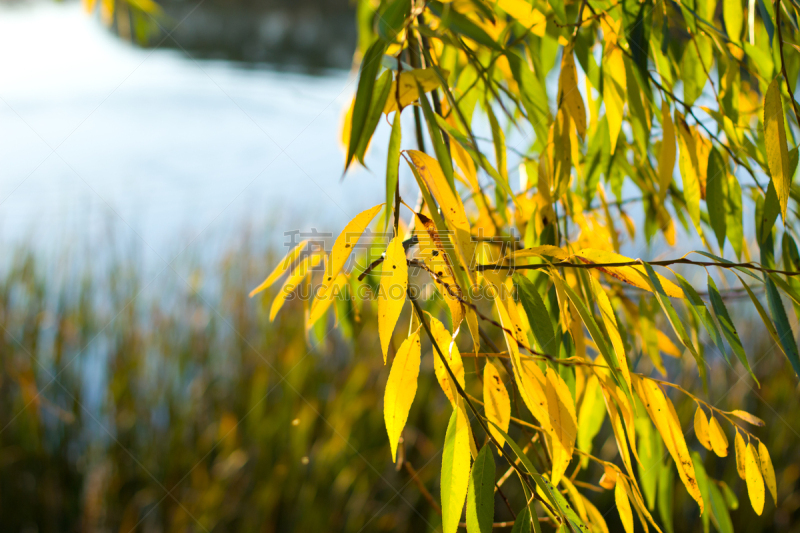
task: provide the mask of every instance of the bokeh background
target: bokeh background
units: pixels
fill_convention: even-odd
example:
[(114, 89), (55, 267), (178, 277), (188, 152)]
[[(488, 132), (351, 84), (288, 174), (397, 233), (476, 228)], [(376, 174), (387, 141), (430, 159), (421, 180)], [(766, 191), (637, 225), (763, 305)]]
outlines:
[[(283, 256), (292, 230), (334, 232), (359, 211), (382, 201), (387, 126), (381, 124), (364, 168), (343, 176), (340, 125), (356, 85), (351, 66), (357, 39), (357, 8), (344, 0), (167, 0), (150, 16), (144, 0), (115, 6), (102, 1), (90, 14), (79, 2), (0, 2), (0, 472), (0, 530), (25, 532), (102, 531), (431, 531), (439, 529), (439, 515), (409, 473), (392, 465), (383, 421), (382, 400), (388, 369), (382, 363), (372, 309), (344, 303), (331, 320), (305, 332), (300, 302), (293, 302), (270, 324), (267, 309), (274, 291), (252, 300), (247, 295)], [(797, 378), (745, 304), (731, 309), (761, 384), (759, 389), (741, 366), (730, 367), (705, 344), (711, 367), (709, 401), (724, 409), (743, 408), (767, 421), (756, 433), (770, 449), (778, 480), (779, 506), (768, 499), (763, 517), (754, 514), (732, 460), (715, 459), (690, 438), (690, 446), (703, 454), (709, 474), (726, 482), (743, 503), (731, 515), (740, 531), (800, 531), (800, 416)], [(404, 456), (425, 489), (437, 498), (441, 448), (450, 406), (435, 384), (429, 350), (405, 435)], [(679, 483), (674, 489), (674, 531), (704, 531), (696, 508)], [(667, 360), (670, 378), (698, 394), (702, 390), (691, 357)], [(610, 492), (589, 493), (614, 532), (620, 529)], [(594, 442), (599, 455), (611, 461), (617, 453), (607, 422)], [(672, 396), (689, 433), (694, 403)], [(654, 257), (660, 250), (632, 242), (633, 256)], [(581, 478), (595, 484), (603, 472), (590, 469)], [(467, 370), (468, 387), (480, 387), (475, 374)], [(650, 370), (636, 355), (637, 370)]]

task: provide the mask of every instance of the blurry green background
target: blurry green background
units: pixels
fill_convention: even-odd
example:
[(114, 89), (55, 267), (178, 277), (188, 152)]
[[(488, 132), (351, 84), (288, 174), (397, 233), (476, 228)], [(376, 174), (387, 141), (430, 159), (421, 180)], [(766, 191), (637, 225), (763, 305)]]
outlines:
[[(3, 243), (0, 276), (0, 530), (28, 532), (95, 531), (429, 531), (439, 529), (440, 518), (408, 474), (391, 463), (381, 402), (388, 369), (381, 360), (373, 310), (342, 304), (333, 318), (308, 333), (303, 328), (301, 302), (290, 302), (272, 324), (266, 316), (275, 289), (251, 300), (246, 295), (286, 253), (281, 239), (287, 229), (318, 227), (334, 233), (354, 213), (381, 200), (381, 179), (361, 171), (340, 184), (342, 156), (337, 147), (339, 117), (354, 91), (347, 69), (355, 40), (354, 10), (344, 2), (224, 3), (208, 1), (198, 10), (177, 1), (164, 3), (176, 33), (167, 40), (158, 28), (144, 50), (118, 39), (76, 5), (11, 4), (0, 10), (2, 124), (0, 128), (0, 235)], [(725, 409), (743, 408), (767, 421), (754, 431), (770, 449), (778, 480), (779, 508), (768, 499), (763, 517), (754, 514), (732, 458), (718, 459), (689, 438), (690, 446), (704, 455), (710, 476), (724, 480), (742, 500), (732, 517), (737, 531), (800, 531), (800, 416), (797, 378), (746, 306), (733, 306), (734, 318), (754, 360), (760, 389), (738, 367), (728, 368), (718, 354), (710, 357), (710, 401)], [(423, 343), (423, 373), (405, 434), (404, 456), (426, 488), (437, 498), (441, 448), (450, 407), (433, 376), (429, 347)], [(679, 484), (674, 489), (674, 531), (703, 531), (696, 507)], [(667, 361), (670, 378), (698, 394), (701, 389), (691, 358)], [(617, 455), (608, 423), (595, 440), (596, 452), (607, 460)], [(695, 404), (671, 393), (688, 432)], [(587, 492), (601, 511), (613, 509), (613, 494)], [(578, 478), (595, 485), (603, 473), (593, 466)], [(468, 390), (479, 397), (479, 380), (467, 364)], [(522, 499), (512, 478), (504, 487), (517, 505)], [(613, 511), (605, 515), (613, 532), (622, 527)], [(512, 519), (498, 499), (497, 520)], [(285, 143), (299, 138), (297, 154)], [(385, 158), (376, 147), (374, 161)]]

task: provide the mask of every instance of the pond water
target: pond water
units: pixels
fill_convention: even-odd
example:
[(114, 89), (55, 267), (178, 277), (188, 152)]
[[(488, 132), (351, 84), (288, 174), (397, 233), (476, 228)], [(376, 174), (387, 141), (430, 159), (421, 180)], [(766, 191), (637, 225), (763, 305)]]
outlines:
[[(197, 60), (182, 51), (140, 48), (119, 39), (76, 4), (53, 2), (0, 8), (0, 238), (4, 243), (23, 242), (50, 250), (72, 243), (93, 245), (109, 238), (136, 243), (150, 258), (168, 260), (208, 239), (241, 231), (243, 223), (257, 230), (267, 227), (283, 241), (283, 231), (315, 228), (332, 232), (359, 211), (382, 201), (384, 177), (364, 170), (352, 172), (342, 181), (341, 117), (355, 90), (355, 77), (347, 71), (333, 71), (313, 76), (220, 61)], [(368, 161), (385, 162), (385, 142), (376, 142)], [(388, 127), (380, 125), (379, 137), (388, 137)]]

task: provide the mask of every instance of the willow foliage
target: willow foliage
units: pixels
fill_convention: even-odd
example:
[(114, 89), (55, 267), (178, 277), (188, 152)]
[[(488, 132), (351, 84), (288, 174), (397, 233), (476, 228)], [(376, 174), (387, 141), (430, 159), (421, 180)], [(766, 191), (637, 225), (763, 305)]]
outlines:
[[(469, 533), (493, 529), (495, 494), (516, 477), (525, 499), (516, 505), (514, 530), (608, 531), (604, 518), (587, 497), (587, 489), (612, 490), (625, 531), (634, 531), (634, 514), (645, 530), (662, 528), (651, 512), (658, 508), (664, 526), (672, 529), (668, 489), (675, 472), (704, 519), (723, 532), (731, 529), (729, 488), (706, 473), (701, 455), (690, 450), (695, 441), (724, 460), (735, 461), (756, 513), (763, 512), (766, 492), (778, 497), (770, 456), (753, 427), (764, 423), (742, 410), (725, 411), (670, 381), (663, 357), (693, 357), (703, 384), (711, 352), (741, 363), (750, 380), (762, 354), (748, 353), (728, 309), (730, 295), (746, 296), (796, 374), (800, 372), (800, 357), (785, 303), (800, 313), (798, 234), (797, 138), (800, 108), (793, 98), (800, 66), (797, 42), (799, 5), (793, 0), (686, 0), (454, 0), (363, 0), (358, 4), (360, 68), (355, 96), (345, 122), (346, 168), (363, 162), (379, 122), (391, 124), (386, 171), (386, 203), (361, 212), (338, 238), (321, 277), (304, 270), (289, 277), (292, 286), (311, 281), (322, 285), (306, 316), (321, 319), (336, 287), (349, 286), (348, 295), (377, 276), (380, 341), (371, 355), (392, 364), (384, 405), (391, 456), (403, 461), (397, 450), (419, 380), (433, 379), (418, 367), (428, 357), (453, 411), (442, 447), (441, 512), (445, 533), (457, 530), (464, 508)], [(371, 222), (388, 230), (384, 255), (363, 269), (342, 270), (356, 242)], [(600, 460), (591, 442), (607, 418), (618, 448), (619, 461)], [(680, 420), (669, 395), (688, 395), (698, 405), (694, 421)], [(409, 278), (429, 277), (440, 297), (438, 306), (414, 292)], [(667, 259), (649, 261), (621, 254), (643, 240)], [(578, 482), (577, 476), (591, 461), (603, 465), (603, 479)], [(675, 467), (660, 467), (656, 453), (671, 456)], [(419, 192), (418, 198), (401, 198), (401, 187)], [(466, 380), (465, 366), (474, 362), (477, 371)]]

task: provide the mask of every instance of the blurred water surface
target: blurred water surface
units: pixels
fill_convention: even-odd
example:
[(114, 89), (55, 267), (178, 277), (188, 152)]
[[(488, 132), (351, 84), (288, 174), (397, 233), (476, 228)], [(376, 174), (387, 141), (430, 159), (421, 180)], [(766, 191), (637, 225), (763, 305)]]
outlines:
[(119, 39), (76, 4), (41, 3), (0, 7), (0, 237), (6, 242), (23, 241), (50, 250), (54, 245), (95, 243), (112, 225), (115, 237), (138, 243), (150, 261), (169, 260), (207, 235), (241, 231), (243, 220), (258, 226), (267, 222), (289, 229), (320, 227), (339, 227), (369, 202), (378, 203), (382, 194), (370, 172), (352, 172), (340, 183), (343, 156), (338, 142), (343, 107), (349, 104), (354, 89), (353, 78), (345, 71), (329, 71), (313, 76), (221, 61), (197, 60), (182, 51), (138, 48)]

